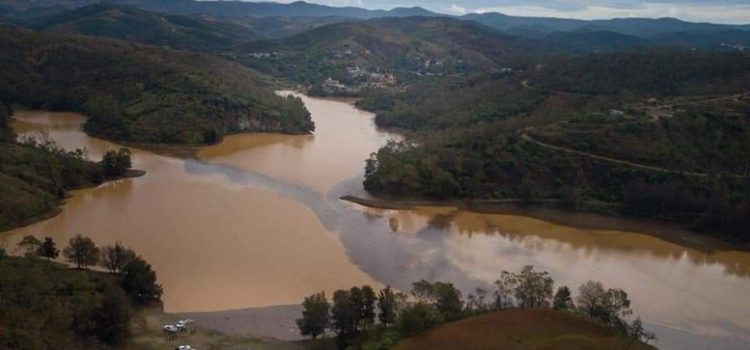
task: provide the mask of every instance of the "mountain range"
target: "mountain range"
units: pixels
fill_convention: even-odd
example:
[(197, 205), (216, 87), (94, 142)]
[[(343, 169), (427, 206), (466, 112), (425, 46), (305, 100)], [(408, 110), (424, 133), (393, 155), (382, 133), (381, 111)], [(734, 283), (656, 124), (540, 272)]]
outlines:
[(150, 11), (180, 15), (205, 15), (235, 17), (250, 17), (261, 18), (265, 17), (316, 18), (335, 17), (342, 20), (390, 17), (410, 17), (415, 16), (434, 17), (441, 16), (475, 21), (493, 28), (523, 36), (537, 37), (560, 31), (608, 31), (648, 38), (652, 38), (666, 33), (685, 32), (715, 33), (730, 30), (750, 31), (750, 25), (731, 25), (688, 22), (673, 18), (620, 18), (604, 20), (586, 20), (540, 17), (524, 17), (510, 16), (498, 13), (476, 13), (458, 17), (437, 13), (418, 7), (401, 7), (388, 10), (371, 10), (355, 7), (335, 7), (308, 3), (299, 1), (287, 4), (270, 2), (172, 0), (0, 0), (0, 17), (25, 19), (32, 18), (42, 13), (59, 12), (98, 3), (108, 4), (127, 5)]

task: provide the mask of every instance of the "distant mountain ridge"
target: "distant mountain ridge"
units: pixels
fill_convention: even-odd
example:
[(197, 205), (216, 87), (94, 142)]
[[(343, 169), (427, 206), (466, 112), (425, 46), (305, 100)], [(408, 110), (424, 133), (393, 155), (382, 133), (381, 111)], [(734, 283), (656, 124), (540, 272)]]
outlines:
[(240, 25), (204, 18), (200, 16), (180, 15), (171, 15), (151, 12), (128, 6), (99, 4), (95, 4), (49, 16), (42, 16), (31, 21), (31, 27), (57, 33), (81, 34), (127, 40), (161, 46), (198, 51), (209, 51), (258, 39), (258, 35), (249, 28)]
[(0, 13), (9, 12), (21, 14), (35, 8), (45, 8), (54, 7), (70, 9), (98, 3), (128, 5), (151, 11), (173, 14), (197, 14), (225, 16), (280, 17), (339, 17), (343, 19), (369, 19), (385, 17), (408, 17), (415, 16), (438, 17), (451, 17), (478, 22), (487, 26), (517, 34), (525, 33), (529, 36), (542, 36), (553, 32), (586, 30), (597, 31), (609, 31), (649, 38), (667, 33), (682, 32), (717, 32), (729, 30), (737, 30), (750, 31), (750, 25), (731, 25), (689, 22), (673, 18), (620, 18), (601, 20), (586, 20), (544, 17), (523, 17), (511, 16), (499, 13), (474, 13), (461, 16), (453, 16), (433, 12), (420, 7), (402, 7), (389, 10), (372, 10), (356, 7), (335, 7), (299, 1), (287, 4), (272, 2), (220, 1), (168, 0), (0, 0)]

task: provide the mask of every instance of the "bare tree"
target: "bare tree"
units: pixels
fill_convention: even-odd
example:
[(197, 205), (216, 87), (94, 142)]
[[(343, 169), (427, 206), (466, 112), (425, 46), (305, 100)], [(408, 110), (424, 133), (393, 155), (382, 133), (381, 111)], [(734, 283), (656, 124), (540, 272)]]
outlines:
[(88, 269), (88, 267), (97, 263), (99, 258), (99, 250), (91, 239), (80, 234), (78, 234), (71, 238), (68, 245), (63, 251), (64, 256), (70, 263), (75, 263), (78, 269)]
[(118, 273), (125, 265), (125, 264), (136, 256), (132, 250), (123, 246), (120, 242), (116, 242), (114, 246), (106, 246), (101, 249), (101, 253), (100, 266), (107, 268), (110, 273)]

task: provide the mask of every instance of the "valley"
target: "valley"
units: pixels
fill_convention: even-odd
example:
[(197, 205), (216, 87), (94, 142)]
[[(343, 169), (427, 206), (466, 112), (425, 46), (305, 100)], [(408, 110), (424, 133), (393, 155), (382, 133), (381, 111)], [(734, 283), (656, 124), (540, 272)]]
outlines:
[[(750, 311), (745, 300), (750, 281), (750, 25), (728, 20), (742, 13), (723, 14), (717, 24), (668, 17), (587, 19), (520, 16), (477, 10), (443, 13), (405, 1), (393, 8), (336, 7), (312, 3), (170, 0), (0, 0), (0, 173), (0, 349), (45, 350), (57, 347), (137, 350), (186, 349), (314, 349), (364, 350), (458, 348), (561, 349), (745, 349), (750, 347)], [(713, 8), (700, 2), (659, 6)]]

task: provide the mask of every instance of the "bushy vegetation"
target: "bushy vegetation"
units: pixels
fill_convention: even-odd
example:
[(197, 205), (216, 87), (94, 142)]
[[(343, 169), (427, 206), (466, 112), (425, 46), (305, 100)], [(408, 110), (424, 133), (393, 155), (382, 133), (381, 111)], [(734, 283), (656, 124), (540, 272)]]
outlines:
[(5, 68), (0, 75), (0, 100), (38, 108), (79, 111), (90, 117), (84, 127), (88, 133), (120, 141), (148, 143), (191, 144), (215, 143), (228, 133), (262, 131), (306, 133), (314, 129), (309, 113), (298, 98), (277, 96), (259, 75), (237, 64), (205, 55), (171, 50), (112, 40), (37, 33), (2, 26), (0, 30), (0, 48), (3, 52), (0, 61)]
[[(25, 350), (50, 349), (96, 349), (119, 348), (127, 342), (130, 331), (130, 316), (135, 305), (130, 300), (141, 301), (140, 295), (125, 287), (133, 278), (124, 273), (110, 274), (90, 271), (86, 269), (71, 270), (66, 266), (39, 258), (54, 258), (56, 254), (55, 241), (46, 237), (43, 243), (37, 238), (27, 235), (18, 246), (25, 256), (16, 258), (0, 255), (0, 348)], [(83, 249), (81, 242), (91, 242), (87, 237), (75, 236), (63, 251), (78, 251)], [(161, 289), (154, 280), (138, 285)], [(92, 241), (84, 250), (89, 251), (98, 251)], [(142, 259), (133, 254), (131, 263)], [(79, 259), (71, 256), (70, 261), (80, 263)], [(148, 300), (158, 300), (160, 292), (154, 298)], [(98, 263), (98, 254), (92, 255), (95, 259)]]
[(306, 298), (303, 304), (303, 316), (297, 322), (302, 335), (316, 338), (329, 329), (335, 333), (340, 349), (389, 349), (401, 339), (423, 333), (444, 323), (505, 309), (552, 309), (580, 314), (601, 325), (614, 330), (624, 338), (647, 342), (656, 338), (653, 334), (644, 330), (640, 319), (629, 321), (632, 315), (627, 293), (620, 289), (605, 289), (600, 282), (590, 281), (580, 286), (574, 302), (567, 286), (561, 286), (553, 296), (554, 281), (546, 271), (537, 271), (531, 266), (526, 266), (519, 273), (504, 271), (495, 283), (496, 289), (489, 299), (487, 290), (479, 289), (465, 300), (459, 290), (452, 283), (421, 281), (413, 283), (410, 297), (386, 287), (377, 296), (369, 286), (355, 287), (349, 290), (339, 290), (334, 293), (331, 305), (322, 292)]
[(699, 51), (678, 49), (643, 50), (587, 55), (575, 57), (564, 56), (550, 59), (529, 74), (533, 85), (541, 89), (599, 95), (635, 94), (662, 97), (685, 95), (717, 95), (745, 91), (750, 84), (750, 56), (741, 52)]
[(490, 78), (483, 77), (464, 80), (435, 82), (431, 81), (413, 85), (403, 93), (396, 93), (384, 91), (377, 91), (370, 94), (359, 103), (359, 107), (376, 112), (376, 122), (378, 126), (403, 129), (412, 131), (439, 130), (488, 123), (533, 110), (542, 101), (543, 95), (533, 90), (520, 88), (520, 83), (513, 77), (494, 76)]
[[(461, 90), (462, 84), (451, 83), (431, 88), (433, 95), (410, 91), (401, 94), (373, 96), (361, 103), (378, 112), (377, 123), (416, 131), (405, 142), (387, 144), (366, 162), (365, 188), (372, 193), (400, 197), (425, 197), (437, 199), (512, 200), (606, 213), (673, 221), (702, 232), (741, 242), (750, 241), (747, 230), (750, 189), (748, 174), (750, 155), (750, 129), (747, 117), (750, 101), (741, 94), (748, 85), (747, 56), (733, 54), (697, 54), (680, 51), (624, 53), (611, 59), (598, 56), (565, 60), (560, 69), (551, 62), (538, 72), (502, 78), (485, 78), (500, 81), (474, 83), (475, 89)], [(624, 62), (631, 57), (637, 62), (662, 62), (666, 70), (640, 77), (633, 69), (624, 79), (611, 78), (605, 72), (620, 67), (611, 62)], [(711, 96), (683, 96), (688, 93), (715, 94)], [(682, 70), (696, 73), (687, 79)], [(673, 72), (666, 62), (675, 61)]]

